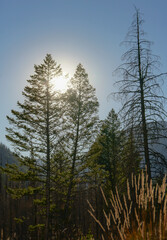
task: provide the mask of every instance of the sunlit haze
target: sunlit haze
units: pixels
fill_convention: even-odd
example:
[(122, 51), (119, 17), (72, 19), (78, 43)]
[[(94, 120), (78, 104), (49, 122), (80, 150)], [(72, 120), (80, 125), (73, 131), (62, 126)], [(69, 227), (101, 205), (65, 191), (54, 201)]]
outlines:
[(67, 90), (69, 79), (69, 77), (65, 75), (61, 75), (63, 76), (60, 76), (53, 78), (51, 82), (52, 82), (54, 90), (56, 91), (65, 92)]

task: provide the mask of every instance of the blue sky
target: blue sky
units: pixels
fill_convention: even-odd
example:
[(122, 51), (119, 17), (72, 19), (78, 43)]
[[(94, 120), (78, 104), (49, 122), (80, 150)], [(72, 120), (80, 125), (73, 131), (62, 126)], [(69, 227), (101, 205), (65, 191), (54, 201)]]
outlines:
[[(166, 12), (167, 6), (167, 1), (161, 0), (87, 0), (0, 0), (0, 31), (1, 35), (0, 42), (0, 141), (9, 146), (5, 138), (5, 128), (8, 124), (5, 116), (10, 114), (11, 109), (16, 109), (16, 102), (22, 100), (22, 91), (26, 85), (26, 81), (33, 72), (33, 68), (34, 64), (40, 64), (47, 53), (51, 53), (54, 58), (62, 67), (65, 73), (73, 74), (78, 63), (82, 63), (89, 75), (90, 82), (96, 89), (97, 96), (100, 103), (100, 118), (104, 119), (112, 108), (119, 109), (119, 104), (111, 99), (108, 102), (107, 97), (113, 89), (113, 84), (118, 77), (112, 75), (115, 68), (121, 64), (121, 56), (126, 49), (119, 45), (124, 39), (132, 20), (134, 12), (134, 5), (142, 11), (145, 22), (144, 29), (147, 33), (147, 39), (154, 42), (152, 48), (153, 52), (161, 57), (161, 71), (167, 71), (167, 16)], [(166, 97), (167, 95), (166, 85), (163, 86)]]

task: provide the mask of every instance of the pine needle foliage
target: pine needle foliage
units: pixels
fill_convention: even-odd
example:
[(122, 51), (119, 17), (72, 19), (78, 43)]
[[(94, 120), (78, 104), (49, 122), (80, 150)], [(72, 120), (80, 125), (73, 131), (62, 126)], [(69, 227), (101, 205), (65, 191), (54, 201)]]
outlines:
[[(51, 220), (50, 221), (51, 214), (50, 210), (51, 202), (51, 173), (52, 163), (51, 159), (59, 140), (61, 109), (59, 105), (59, 96), (54, 90), (52, 82), (52, 79), (60, 75), (62, 71), (60, 66), (53, 60), (51, 55), (47, 54), (42, 64), (34, 66), (35, 73), (27, 80), (28, 84), (22, 93), (24, 97), (24, 103), (17, 101), (18, 110), (11, 110), (12, 116), (6, 116), (11, 126), (12, 127), (7, 128), (7, 138), (13, 145), (19, 164), (19, 166), (15, 165), (8, 165), (2, 170), (9, 175), (11, 180), (16, 182), (20, 182), (22, 184), (17, 184), (15, 188), (7, 189), (12, 194), (13, 198), (20, 198), (26, 195), (32, 196), (32, 205), (40, 204), (39, 212), (43, 213), (45, 216), (45, 239), (49, 239), (49, 232)], [(36, 219), (33, 224), (37, 225)]]

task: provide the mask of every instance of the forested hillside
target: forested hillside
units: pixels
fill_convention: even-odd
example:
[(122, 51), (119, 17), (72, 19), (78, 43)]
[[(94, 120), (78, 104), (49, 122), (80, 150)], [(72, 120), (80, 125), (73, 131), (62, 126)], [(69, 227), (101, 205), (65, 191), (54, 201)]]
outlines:
[(6, 163), (10, 164), (17, 163), (17, 161), (15, 157), (13, 155), (9, 148), (7, 148), (4, 144), (0, 143), (0, 165), (4, 167)]

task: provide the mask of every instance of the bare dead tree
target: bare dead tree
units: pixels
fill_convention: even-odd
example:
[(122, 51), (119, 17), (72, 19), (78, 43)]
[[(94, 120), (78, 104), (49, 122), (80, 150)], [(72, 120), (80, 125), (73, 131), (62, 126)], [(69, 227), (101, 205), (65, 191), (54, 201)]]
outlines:
[[(150, 180), (155, 164), (155, 168), (157, 172), (157, 162), (163, 162), (163, 166), (167, 167), (167, 161), (159, 154), (158, 161), (153, 161), (157, 155), (157, 151), (155, 151), (155, 144), (160, 143), (159, 139), (164, 138), (164, 129), (165, 125), (164, 121), (167, 114), (164, 109), (164, 102), (166, 99), (163, 94), (161, 86), (163, 82), (163, 78), (167, 73), (159, 73), (159, 57), (152, 54), (151, 48), (151, 42), (145, 39), (145, 33), (142, 28), (143, 20), (139, 10), (135, 9), (134, 17), (131, 26), (123, 43), (129, 48), (123, 55), (122, 58), (123, 64), (119, 66), (116, 70), (117, 73), (121, 73), (121, 79), (116, 82), (116, 84), (119, 90), (113, 94), (122, 100), (122, 107), (121, 112), (124, 122), (126, 128), (129, 129), (131, 125), (135, 122), (135, 127), (133, 126), (139, 147), (140, 150), (143, 154), (144, 163), (147, 165), (148, 174)], [(161, 156), (162, 161), (159, 159)]]

